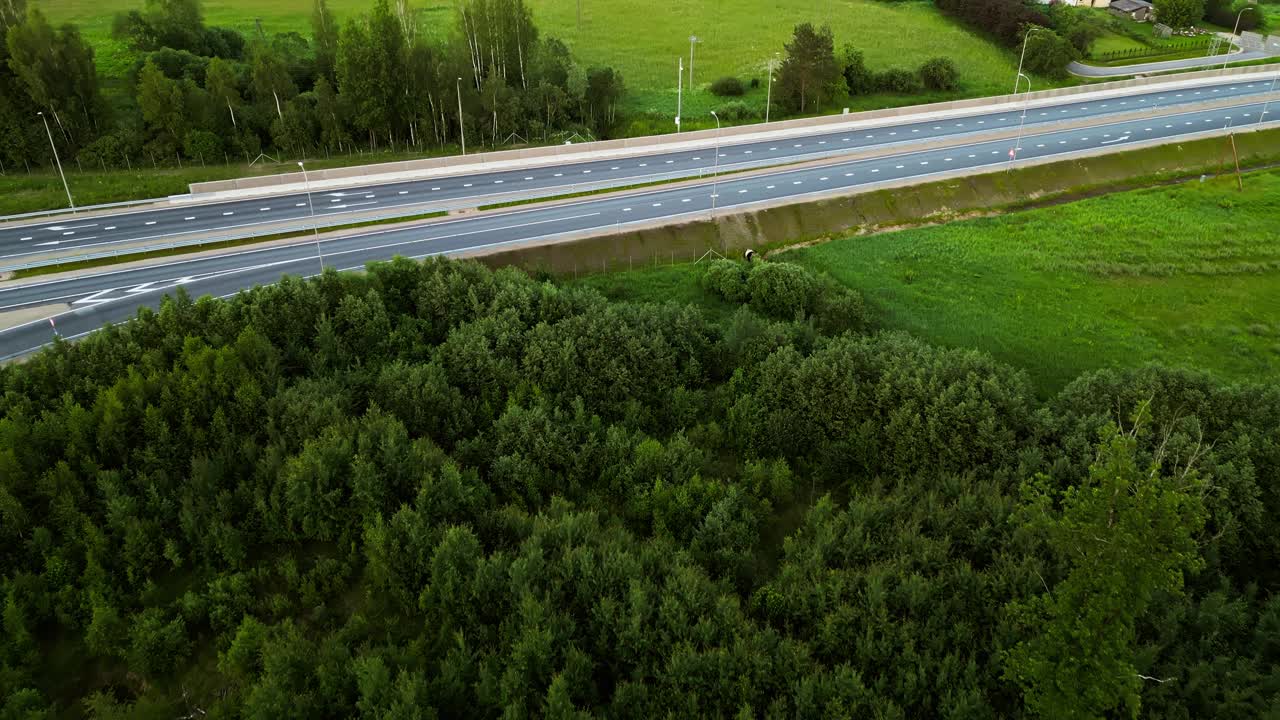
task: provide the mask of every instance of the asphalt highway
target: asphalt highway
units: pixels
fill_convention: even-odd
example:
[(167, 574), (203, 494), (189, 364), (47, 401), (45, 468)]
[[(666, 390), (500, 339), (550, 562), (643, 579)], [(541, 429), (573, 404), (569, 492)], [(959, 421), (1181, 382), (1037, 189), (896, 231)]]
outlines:
[[(422, 258), (581, 232), (602, 231), (628, 224), (670, 220), (709, 213), (713, 198), (718, 209), (792, 200), (887, 182), (927, 177), (948, 172), (1008, 167), (1014, 140), (1001, 140), (943, 149), (919, 151), (813, 167), (709, 180), (685, 186), (600, 196), (569, 203), (425, 224), (417, 227), (378, 230), (321, 241), (325, 266), (347, 271), (396, 256)], [(0, 288), (0, 312), (59, 303), (70, 304), (71, 310), (0, 331), (0, 360), (27, 354), (52, 341), (56, 334), (71, 340), (106, 324), (129, 320), (141, 306), (157, 307), (163, 295), (181, 286), (192, 296), (228, 296), (246, 288), (275, 282), (284, 274), (310, 276), (320, 271), (317, 244), (302, 241), (287, 245), (246, 250), (202, 258), (178, 259), (138, 268), (107, 270), (74, 277)], [(1262, 102), (1221, 108), (1175, 112), (1166, 116), (1023, 136), (1019, 161), (1156, 140), (1167, 140), (1228, 125), (1242, 129), (1261, 120)]]
[[(312, 193), (309, 206), (307, 193), (121, 212), (82, 218), (70, 216), (22, 225), (0, 225), (0, 266), (14, 264), (52, 250), (81, 249), (88, 253), (108, 249), (111, 245), (155, 240), (159, 243), (196, 234), (216, 232), (249, 236), (253, 228), (309, 219), (312, 206), (321, 223), (337, 224), (342, 215), (378, 210), (409, 216), (437, 206), (482, 205), (487, 198), (515, 192), (544, 198), (573, 191), (576, 186), (604, 183), (623, 186), (672, 177), (703, 177), (716, 165), (715, 149), (701, 149), (424, 180)], [(1008, 106), (997, 112), (856, 130), (828, 131), (805, 136), (720, 146), (720, 168), (750, 163), (757, 166), (782, 164), (836, 154), (892, 146), (1016, 128), (1021, 120), (1021, 111)], [(1025, 121), (1028, 129), (1044, 123), (1102, 117), (1111, 114), (1157, 108), (1190, 107), (1192, 103), (1256, 96), (1270, 90), (1270, 81), (1256, 80), (1221, 82), (1189, 88), (1136, 94), (1120, 98), (1069, 101), (1029, 110)]]

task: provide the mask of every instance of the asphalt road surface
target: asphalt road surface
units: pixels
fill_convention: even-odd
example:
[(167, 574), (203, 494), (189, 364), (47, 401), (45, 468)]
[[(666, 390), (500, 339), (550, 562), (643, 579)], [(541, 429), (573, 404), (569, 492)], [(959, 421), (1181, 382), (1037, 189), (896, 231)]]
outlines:
[(1095, 78), (1113, 78), (1196, 68), (1211, 68), (1226, 63), (1248, 62), (1273, 57), (1276, 53), (1265, 50), (1250, 50), (1227, 55), (1186, 58), (1178, 60), (1144, 63), (1111, 67), (1089, 65), (1074, 61), (1068, 65), (1068, 71), (1076, 76)]
[[(708, 213), (714, 196), (718, 208), (791, 200), (889, 181), (919, 178), (948, 172), (1008, 167), (1014, 140), (1002, 140), (943, 149), (912, 152), (807, 168), (727, 178), (684, 186), (594, 197), (575, 202), (427, 224), (416, 227), (373, 231), (324, 241), (245, 250), (199, 259), (179, 259), (134, 269), (105, 270), (75, 277), (0, 288), (0, 312), (58, 303), (69, 303), (71, 310), (0, 331), (0, 360), (27, 354), (52, 341), (56, 334), (71, 340), (106, 324), (129, 320), (141, 306), (157, 307), (164, 294), (182, 286), (191, 296), (227, 296), (249, 287), (276, 282), (283, 274), (312, 275), (321, 270), (317, 251), (322, 249), (325, 266), (345, 270), (362, 268), (367, 263), (399, 256), (420, 258), (587, 231), (602, 231), (627, 224), (669, 220)], [(1176, 111), (1166, 116), (1024, 136), (1017, 159), (1024, 160), (1181, 136), (1227, 126), (1245, 127), (1261, 120), (1262, 102), (1224, 108)]]
[[(424, 212), (424, 204), (477, 206), (488, 197), (515, 192), (544, 197), (567, 193), (584, 184), (611, 183), (617, 186), (645, 183), (664, 176), (698, 177), (708, 174), (716, 164), (715, 149), (704, 149), (370, 186), (312, 193), (311, 201), (319, 221), (334, 224), (344, 214), (380, 210), (407, 215)], [(195, 234), (215, 232), (250, 236), (254, 227), (309, 219), (308, 196), (304, 193), (204, 204), (131, 211), (81, 218), (70, 216), (22, 225), (0, 225), (0, 266), (19, 264), (28, 258), (54, 250), (81, 249), (87, 253), (103, 251), (111, 245), (156, 240), (157, 244)], [(783, 164), (837, 153), (1016, 128), (1022, 113), (1007, 106), (999, 112), (857, 130), (846, 130), (770, 141), (722, 145), (719, 162), (722, 169), (742, 163)], [(1269, 80), (1233, 81), (1182, 89), (1136, 94), (1121, 98), (1080, 100), (1031, 109), (1025, 120), (1029, 129), (1041, 124), (1154, 108), (1177, 107), (1199, 102), (1255, 96), (1270, 90)]]

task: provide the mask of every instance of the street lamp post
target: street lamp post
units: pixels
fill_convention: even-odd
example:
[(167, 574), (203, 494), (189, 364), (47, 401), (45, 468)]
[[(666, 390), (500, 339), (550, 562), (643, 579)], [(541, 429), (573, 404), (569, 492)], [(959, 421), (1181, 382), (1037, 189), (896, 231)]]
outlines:
[[(1027, 46), (1027, 41), (1030, 35), (1035, 31), (1043, 29), (1038, 26), (1030, 26), (1024, 34), (1023, 44), (1013, 92), (1015, 96), (1017, 93), (1018, 84), (1023, 77), (1027, 77), (1023, 73), (1023, 67)], [(1028, 84), (1030, 82), (1028, 77)]]
[(718, 197), (717, 191), (718, 175), (718, 167), (720, 152), (720, 122), (717, 114), (714, 110), (710, 112), (716, 120), (717, 127), (715, 151), (715, 161), (713, 173), (713, 191), (711, 195), (711, 209), (713, 214), (716, 207), (716, 201)]
[(678, 59), (678, 76), (677, 99), (677, 110), (675, 118), (675, 123), (678, 135), (681, 129), (682, 98), (683, 76), (683, 64), (682, 57)]
[(1229, 57), (1231, 53), (1230, 45), (1234, 40), (1238, 33), (1240, 21), (1244, 12), (1254, 10), (1254, 6), (1247, 6), (1238, 13), (1237, 18), (1232, 33), (1233, 40), (1229, 40), (1229, 45), (1228, 50), (1225, 56), (1227, 58), (1222, 65), (1222, 69), (1225, 70), (1229, 61)]
[[(1262, 111), (1259, 117), (1258, 124), (1260, 125), (1265, 121), (1265, 116), (1268, 112), (1270, 101), (1270, 96), (1264, 103)], [(1280, 72), (1274, 76), (1269, 90), (1269, 94), (1274, 94), (1276, 88), (1277, 80), (1280, 79)]]
[(51, 133), (47, 120), (42, 111), (37, 113), (41, 118), (44, 124), (51, 146), (57, 167), (67, 195), (71, 211), (74, 215), (76, 209), (60, 161)]
[(775, 51), (775, 58), (768, 60), (768, 74), (767, 91), (766, 108), (765, 123), (769, 123), (769, 118), (771, 103), (771, 87), (773, 79), (773, 74), (775, 70), (775, 61), (778, 54)]
[(690, 64), (689, 75), (691, 92), (694, 86), (694, 71), (695, 47), (698, 40), (697, 35), (690, 35)]
[[(1024, 125), (1029, 103), (1029, 96), (1032, 84), (1030, 78), (1023, 73), (1019, 73), (1018, 82), (1025, 78), (1027, 82), (1026, 98), (1024, 101), (1023, 108), (1019, 125), (1015, 146), (1010, 152), (1009, 168), (1011, 169), (1013, 163), (1021, 149), (1021, 139)], [(1017, 83), (1015, 83), (1015, 92), (1016, 94)]]
[(458, 114), (460, 131), (462, 156), (466, 154), (465, 137), (465, 129), (462, 110), (460, 90), (461, 76), (457, 80), (456, 86), (458, 109)]
[(307, 193), (309, 210), (313, 228), (313, 233), (317, 250), (321, 271), (323, 274), (324, 268), (323, 257), (320, 242), (318, 235), (318, 228), (314, 213), (314, 207), (307, 173), (303, 161), (298, 161), (298, 165), (301, 169), (304, 176), (304, 184)]

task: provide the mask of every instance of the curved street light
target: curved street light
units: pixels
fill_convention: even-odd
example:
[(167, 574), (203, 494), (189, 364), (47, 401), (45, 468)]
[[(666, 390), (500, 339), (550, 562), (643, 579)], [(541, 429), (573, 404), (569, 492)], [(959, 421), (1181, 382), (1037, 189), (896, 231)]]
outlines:
[[(1229, 61), (1230, 63), (1229, 57), (1231, 53), (1230, 48), (1230, 44), (1234, 43), (1234, 39), (1238, 34), (1240, 21), (1244, 12), (1254, 10), (1254, 6), (1245, 6), (1238, 14), (1232, 33), (1232, 40), (1229, 41), (1229, 46), (1226, 56), (1228, 59), (1223, 62), (1222, 69), (1225, 70)], [(1241, 49), (1243, 50), (1243, 45), (1241, 45)]]
[(303, 161), (298, 161), (298, 165), (301, 169), (304, 176), (304, 184), (308, 198), (308, 202), (317, 252), (320, 263), (321, 274), (324, 270), (324, 265), (322, 252), (320, 242), (318, 235), (318, 228), (315, 217), (311, 191), (309, 184), (309, 178)]
[[(1023, 73), (1023, 66), (1025, 58), (1027, 46), (1027, 40), (1032, 33), (1038, 30), (1046, 30), (1046, 28), (1034, 25), (1030, 25), (1024, 35), (1021, 54), (1013, 91), (1013, 95), (1017, 94), (1019, 81), (1026, 76)], [(1030, 79), (1028, 78), (1028, 84), (1030, 84)]]

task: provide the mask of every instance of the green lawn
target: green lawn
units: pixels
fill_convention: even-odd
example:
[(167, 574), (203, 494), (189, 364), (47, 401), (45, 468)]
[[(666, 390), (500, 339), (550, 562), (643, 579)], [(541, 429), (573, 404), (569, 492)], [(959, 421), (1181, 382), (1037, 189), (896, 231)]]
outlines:
[(1096, 56), (1104, 53), (1143, 49), (1147, 47), (1129, 36), (1110, 31), (1106, 31), (1096, 40), (1090, 49), (1091, 54)]
[[(530, 3), (540, 29), (565, 41), (584, 65), (613, 65), (621, 70), (629, 89), (625, 110), (631, 112), (675, 113), (677, 58), (683, 57), (687, 67), (691, 34), (701, 38), (695, 53), (693, 91), (685, 94), (685, 117), (711, 125), (710, 111), (725, 102), (705, 90), (716, 77), (732, 74), (747, 80), (759, 77), (762, 86), (741, 99), (762, 108), (766, 97), (764, 64), (773, 53), (782, 51), (794, 25), (803, 22), (831, 24), (838, 48), (851, 42), (864, 51), (872, 68), (915, 67), (932, 56), (950, 56), (960, 65), (963, 89), (958, 95), (973, 96), (1009, 92), (1018, 57), (946, 19), (927, 0), (887, 3), (876, 0), (687, 0), (670, 4), (657, 13), (651, 5), (633, 0), (582, 0), (581, 26), (577, 16), (578, 0), (538, 0)], [(126, 69), (132, 60), (129, 50), (109, 37), (113, 14), (141, 6), (141, 0), (45, 0), (40, 4), (53, 20), (76, 22), (95, 45), (104, 76), (110, 77)], [(260, 18), (266, 32), (297, 31), (309, 37), (311, 0), (205, 0), (206, 23), (254, 32), (254, 18)], [(418, 1), (425, 33), (446, 34), (453, 26), (453, 3), (446, 0)], [(878, 97), (860, 98), (852, 105), (858, 109), (929, 101), (943, 96)], [(372, 0), (330, 0), (331, 9), (343, 20), (367, 9)], [(1038, 78), (1036, 87), (1050, 86)]]
[[(1229, 380), (1280, 376), (1280, 243), (1280, 172), (1245, 175), (1245, 193), (1236, 191), (1233, 179), (1122, 193), (997, 217), (834, 241), (775, 256), (822, 271), (863, 292), (881, 327), (903, 329), (940, 344), (981, 349), (1006, 362), (1028, 370), (1044, 395), (1057, 390), (1084, 370), (1152, 362), (1205, 369)], [(616, 298), (688, 301), (699, 297), (696, 267), (685, 265), (580, 279)]]
[(864, 291), (886, 326), (906, 329), (943, 344), (980, 348), (1031, 372), (1047, 390), (1056, 389), (1085, 369), (1151, 361), (1202, 368), (1236, 379), (1280, 374), (1280, 221), (1280, 172), (1248, 175), (1244, 194), (1229, 180), (1125, 193), (1013, 215), (839, 241), (787, 254), (787, 258), (827, 271), (841, 281)]

